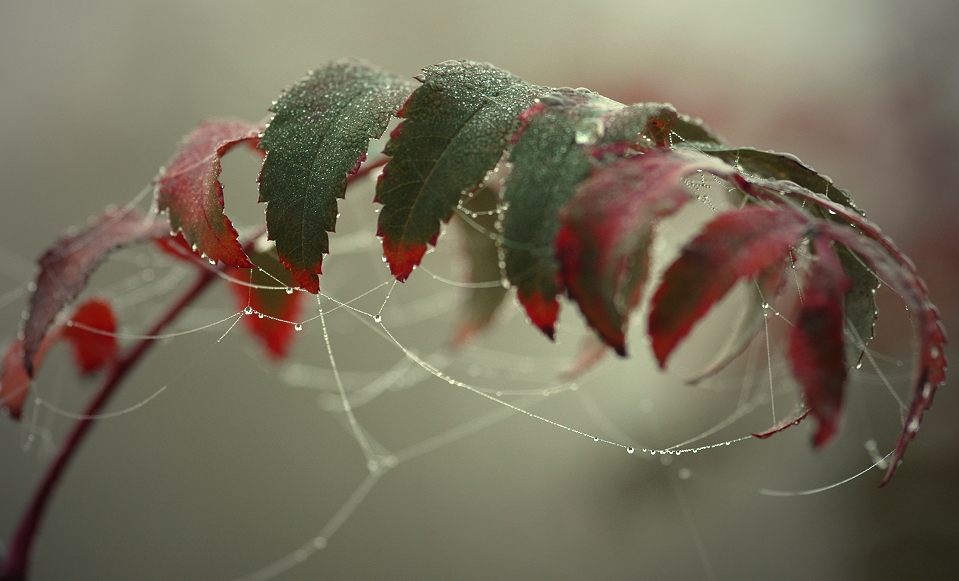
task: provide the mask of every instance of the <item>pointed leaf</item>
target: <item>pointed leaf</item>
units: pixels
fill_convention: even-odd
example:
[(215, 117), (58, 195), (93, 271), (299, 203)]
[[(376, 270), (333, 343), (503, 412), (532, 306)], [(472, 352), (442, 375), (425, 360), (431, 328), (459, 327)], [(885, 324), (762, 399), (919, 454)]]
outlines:
[(508, 207), (503, 225), (503, 246), (506, 272), (530, 318), (543, 332), (552, 338), (559, 307), (556, 296), (562, 289), (558, 260), (554, 255), (554, 240), (559, 229), (558, 212), (572, 198), (578, 184), (587, 178), (593, 169), (612, 162), (631, 150), (647, 150), (654, 147), (665, 147), (676, 113), (670, 105), (638, 104), (627, 107), (585, 89), (562, 89), (544, 97), (521, 116), (523, 123), (509, 158), (513, 166), (506, 183), (505, 201)]
[(226, 120), (206, 120), (182, 142), (177, 152), (159, 177), (156, 198), (158, 210), (168, 212), (171, 228), (182, 233), (188, 242), (213, 262), (220, 261), (231, 266), (248, 268), (252, 266), (238, 241), (238, 233), (224, 212), (223, 188), (219, 179), (222, 156), (238, 145), (243, 144), (255, 152), (260, 128), (243, 122)]
[[(0, 370), (0, 406), (14, 419), (19, 420), (22, 414), (22, 410), (29, 392), (32, 380), (24, 363), (24, 344), (22, 338), (16, 338), (7, 348)], [(43, 339), (33, 359), (33, 369), (39, 368), (48, 350), (59, 339), (59, 328), (48, 333)]]
[(393, 133), (384, 153), (392, 158), (386, 166), (377, 186), (376, 201), (383, 204), (379, 217), (377, 234), (383, 238), (384, 252), (393, 274), (400, 281), (405, 280), (424, 255), (428, 244), (435, 243), (441, 223), (451, 217), (463, 193), (474, 190), (500, 159), (518, 125), (517, 116), (530, 106), (535, 98), (545, 91), (490, 65), (465, 61), (449, 61), (428, 67), (419, 78), (423, 83), (413, 94), (399, 115), (405, 120)]
[(291, 347), (296, 332), (293, 324), (299, 320), (306, 295), (301, 292), (292, 292), (275, 288), (280, 284), (287, 285), (287, 289), (292, 289), (295, 284), (293, 277), (282, 265), (275, 254), (275, 250), (271, 250), (252, 253), (250, 257), (256, 268), (252, 270), (229, 269), (228, 273), (231, 277), (250, 282), (254, 287), (232, 283), (228, 285), (240, 310), (250, 306), (251, 313), (243, 316), (244, 326), (261, 344), (269, 358), (275, 361), (285, 358)]
[(105, 299), (92, 298), (81, 304), (62, 330), (62, 337), (68, 341), (72, 348), (75, 363), (79, 371), (85, 375), (98, 371), (114, 360), (118, 352), (118, 344), (115, 334), (117, 330), (117, 321), (113, 309)]
[(788, 357), (793, 375), (801, 385), (806, 403), (819, 424), (813, 439), (813, 446), (817, 448), (829, 442), (838, 430), (838, 425), (842, 412), (844, 389), (847, 373), (845, 358), (843, 296), (852, 285), (827, 237), (812, 236), (811, 246), (814, 256), (803, 286), (802, 303), (789, 336)]
[(487, 188), (482, 188), (462, 203), (462, 212), (457, 220), (463, 232), (466, 252), (469, 265), (469, 280), (474, 284), (487, 284), (481, 287), (473, 287), (468, 289), (454, 341), (457, 344), (462, 344), (475, 334), (488, 326), (506, 295), (507, 290), (500, 282), (501, 275), (498, 263), (498, 252), (494, 236), (499, 200), (497, 194)]
[(391, 118), (401, 107), (415, 87), (413, 83), (361, 61), (349, 59), (335, 61), (308, 74), (306, 78), (286, 91), (271, 108), (275, 115), (264, 132), (258, 148), (268, 152), (260, 174), (260, 200), (267, 203), (266, 217), (270, 239), (275, 240), (281, 262), (292, 272), (297, 284), (313, 293), (318, 292), (323, 255), (329, 252), (328, 232), (334, 232), (338, 212), (336, 199), (345, 197), (348, 175), (355, 172), (366, 156), (370, 140), (378, 138), (384, 133)]
[(681, 182), (682, 178), (717, 162), (681, 152), (663, 152), (657, 151), (621, 160), (597, 172), (580, 186), (576, 194), (559, 215), (560, 229), (554, 243), (562, 279), (570, 295), (579, 305), (587, 321), (611, 348), (624, 355), (629, 312), (639, 303), (649, 268), (649, 249), (656, 221), (677, 211), (692, 197)]
[(751, 279), (785, 258), (789, 251), (804, 236), (807, 220), (801, 213), (786, 208), (755, 205), (721, 214), (684, 248), (680, 256), (664, 273), (662, 282), (653, 297), (648, 326), (654, 352), (661, 368), (677, 345), (690, 331), (693, 325), (741, 279)]
[(170, 228), (168, 221), (155, 217), (145, 218), (134, 208), (109, 209), (101, 216), (79, 232), (70, 234), (56, 242), (39, 260), (40, 270), (36, 283), (36, 290), (31, 298), (29, 315), (24, 328), (25, 367), (29, 375), (33, 376), (33, 362), (45, 333), (63, 307), (72, 302), (86, 286), (89, 276), (109, 253), (123, 246), (149, 239), (169, 236)]

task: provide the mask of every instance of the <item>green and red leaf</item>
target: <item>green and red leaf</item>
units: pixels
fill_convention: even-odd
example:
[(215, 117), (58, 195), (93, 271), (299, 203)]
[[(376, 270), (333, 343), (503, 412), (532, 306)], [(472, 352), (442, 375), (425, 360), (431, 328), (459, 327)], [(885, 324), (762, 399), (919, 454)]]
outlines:
[(238, 145), (245, 145), (255, 152), (259, 136), (259, 128), (244, 122), (228, 120), (209, 120), (204, 122), (182, 142), (176, 154), (162, 171), (157, 181), (156, 199), (158, 211), (167, 211), (173, 232), (181, 232), (192, 247), (215, 263), (219, 261), (231, 266), (248, 268), (252, 266), (238, 241), (238, 233), (224, 211), (223, 187), (219, 180), (222, 156)]
[(813, 446), (817, 448), (827, 444), (837, 432), (842, 410), (847, 368), (845, 360), (845, 318), (843, 306), (843, 296), (853, 284), (845, 274), (841, 263), (828, 238), (821, 235), (812, 235), (810, 244), (814, 257), (805, 278), (802, 291), (802, 302), (789, 335), (788, 358), (793, 375), (801, 386), (807, 405), (818, 424), (813, 440)]
[(649, 268), (649, 250), (655, 223), (677, 211), (692, 197), (680, 180), (685, 177), (719, 162), (681, 152), (655, 151), (618, 161), (598, 171), (581, 185), (576, 195), (559, 214), (560, 228), (554, 243), (563, 282), (570, 296), (577, 302), (587, 321), (605, 342), (621, 355), (625, 355), (625, 336), (629, 313), (640, 301)]
[(268, 152), (259, 177), (261, 201), (267, 203), (266, 219), (270, 239), (274, 240), (281, 262), (292, 273), (297, 284), (314, 294), (318, 292), (323, 256), (329, 252), (328, 232), (334, 232), (338, 213), (337, 198), (344, 198), (348, 176), (356, 172), (366, 156), (370, 140), (378, 138), (385, 132), (388, 124), (415, 88), (415, 84), (361, 61), (349, 59), (335, 61), (310, 73), (302, 81), (285, 91), (271, 108), (275, 114), (263, 134), (258, 148)]
[(739, 210), (726, 212), (707, 224), (703, 231), (685, 246), (680, 256), (664, 273), (662, 282), (653, 296), (648, 328), (655, 356), (662, 368), (679, 342), (689, 333), (691, 329), (739, 280), (755, 278), (787, 257), (790, 249), (800, 241), (804, 235), (808, 220), (804, 215), (789, 208), (752, 205)]
[(393, 274), (400, 281), (405, 280), (422, 259), (428, 244), (435, 244), (442, 223), (450, 219), (464, 193), (473, 191), (500, 159), (519, 123), (517, 116), (532, 104), (534, 99), (545, 91), (490, 65), (465, 61), (449, 61), (425, 68), (419, 79), (423, 83), (412, 95), (399, 114), (404, 120), (393, 133), (384, 153), (391, 157), (377, 184), (376, 201), (382, 205), (376, 234), (382, 237), (385, 256)]
[(169, 236), (170, 227), (168, 222), (155, 216), (145, 218), (134, 208), (127, 207), (119, 209), (110, 209), (79, 232), (70, 234), (56, 242), (39, 260), (40, 271), (36, 283), (36, 288), (30, 300), (29, 314), (24, 327), (24, 364), (28, 375), (33, 376), (33, 363), (45, 334), (61, 310), (75, 299), (86, 286), (89, 277), (109, 253), (121, 247), (141, 241)]

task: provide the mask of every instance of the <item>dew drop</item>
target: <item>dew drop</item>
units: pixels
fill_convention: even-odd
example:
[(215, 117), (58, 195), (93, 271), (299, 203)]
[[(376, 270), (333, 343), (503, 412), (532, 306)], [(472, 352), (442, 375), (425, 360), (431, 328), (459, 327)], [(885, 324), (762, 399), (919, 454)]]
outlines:
[(683, 468), (679, 470), (678, 475), (680, 479), (684, 480), (688, 480), (691, 476), (691, 471), (687, 468)]
[(31, 281), (32, 282), (29, 282), (27, 286), (27, 290), (30, 292), (35, 292), (37, 288), (37, 284), (35, 282)]
[(378, 324), (382, 322), (382, 316), (379, 314), (377, 314), (373, 316), (373, 321)]
[(262, 319), (264, 318), (264, 314), (262, 313), (257, 313), (258, 318)]
[(245, 315), (249, 315), (253, 314), (253, 310), (251, 306), (246, 306), (243, 311)]
[(313, 540), (313, 546), (317, 549), (324, 549), (327, 545), (327, 541), (325, 537), (319, 536)]
[(862, 361), (859, 361), (856, 366), (856, 369), (861, 369), (863, 364)]
[(497, 397), (501, 397), (503, 396), (503, 392), (501, 391), (497, 391), (496, 394)]
[(627, 449), (627, 453), (632, 454), (636, 451), (635, 450), (633, 447), (628, 447)]
[(285, 292), (286, 290), (286, 294), (292, 294), (294, 291), (295, 290), (291, 287), (286, 287)]
[(294, 330), (297, 331), (302, 331), (303, 327), (302, 324), (298, 323), (294, 324)]
[(938, 358), (940, 353), (938, 348), (934, 346), (930, 348), (930, 356), (934, 359)]
[(593, 437), (594, 442), (599, 442), (600, 440), (600, 438), (598, 437)]

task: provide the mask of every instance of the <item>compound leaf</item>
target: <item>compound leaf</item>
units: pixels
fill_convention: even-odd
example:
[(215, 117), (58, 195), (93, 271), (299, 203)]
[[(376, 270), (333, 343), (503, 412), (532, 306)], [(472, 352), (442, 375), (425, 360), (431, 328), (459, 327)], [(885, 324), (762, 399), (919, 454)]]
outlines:
[(145, 218), (134, 208), (126, 207), (119, 209), (110, 209), (79, 232), (69, 234), (54, 244), (39, 260), (40, 271), (36, 283), (36, 288), (30, 300), (29, 314), (24, 327), (24, 365), (28, 375), (33, 376), (33, 362), (46, 332), (62, 308), (74, 300), (86, 286), (89, 276), (109, 253), (121, 247), (140, 241), (169, 236), (170, 226), (166, 219)]
[(694, 324), (741, 279), (752, 279), (784, 259), (790, 250), (804, 235), (808, 220), (797, 211), (781, 207), (751, 205), (742, 209), (725, 212), (705, 226), (704, 230), (685, 246), (680, 256), (665, 272), (661, 283), (653, 297), (648, 327), (654, 353), (660, 366), (664, 367), (667, 359), (677, 345), (689, 332)]
[(238, 145), (244, 144), (254, 151), (259, 137), (259, 128), (241, 121), (223, 120), (206, 120), (182, 142), (177, 152), (158, 178), (156, 197), (158, 211), (168, 211), (171, 229), (182, 233), (190, 244), (213, 262), (220, 261), (231, 266), (247, 268), (253, 267), (238, 241), (238, 233), (224, 211), (223, 187), (219, 180), (222, 156)]
[(818, 424), (813, 440), (814, 447), (821, 447), (830, 441), (837, 431), (842, 411), (843, 395), (847, 372), (845, 360), (843, 296), (852, 284), (845, 272), (827, 236), (812, 236), (811, 247), (814, 257), (803, 283), (802, 302), (789, 335), (788, 356), (792, 372), (802, 388), (806, 403)]
[(435, 244), (441, 222), (449, 220), (463, 194), (475, 189), (500, 159), (519, 123), (517, 118), (545, 89), (531, 85), (491, 65), (466, 61), (449, 61), (427, 67), (419, 78), (423, 83), (412, 95), (399, 114), (404, 120), (393, 133), (384, 153), (391, 157), (377, 184), (376, 201), (383, 205), (379, 216), (377, 234), (382, 237), (385, 256), (395, 277), (403, 282), (426, 253), (427, 244)]
[(264, 132), (258, 147), (267, 153), (259, 178), (260, 201), (267, 203), (266, 219), (270, 239), (275, 240), (280, 261), (293, 275), (298, 285), (313, 293), (318, 292), (323, 255), (329, 252), (328, 232), (334, 232), (338, 212), (336, 199), (345, 197), (348, 176), (356, 172), (366, 156), (370, 140), (380, 137), (415, 87), (413, 83), (361, 61), (348, 59), (335, 61), (308, 74), (306, 78), (284, 92), (271, 108), (275, 115)]

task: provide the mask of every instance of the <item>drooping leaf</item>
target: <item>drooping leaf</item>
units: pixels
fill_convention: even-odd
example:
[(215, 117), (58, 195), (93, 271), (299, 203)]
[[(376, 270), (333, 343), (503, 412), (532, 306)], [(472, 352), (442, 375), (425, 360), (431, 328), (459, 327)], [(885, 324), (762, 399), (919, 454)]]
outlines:
[[(231, 269), (227, 271), (230, 276), (249, 283), (253, 286), (232, 283), (228, 285), (240, 310), (244, 310), (243, 322), (248, 331), (259, 341), (269, 358), (275, 361), (283, 359), (288, 353), (296, 333), (294, 325), (299, 319), (306, 295), (301, 292), (290, 292), (296, 283), (291, 274), (282, 265), (276, 255), (274, 249), (251, 253), (250, 258), (257, 267), (252, 270)], [(286, 289), (276, 289), (281, 285), (286, 285)]]
[(105, 299), (91, 298), (83, 303), (76, 311), (62, 330), (62, 336), (71, 346), (75, 363), (79, 371), (85, 375), (98, 371), (114, 360), (118, 352), (118, 344), (115, 334), (117, 330), (117, 321), (113, 309)]
[(845, 358), (845, 335), (843, 297), (852, 284), (846, 275), (829, 239), (821, 235), (811, 236), (810, 246), (814, 256), (803, 285), (801, 306), (789, 334), (788, 357), (792, 373), (802, 388), (806, 403), (818, 424), (813, 440), (813, 446), (817, 448), (829, 442), (837, 431), (842, 411), (844, 390), (847, 373)]
[(606, 342), (621, 355), (625, 355), (625, 336), (629, 312), (639, 303), (649, 268), (649, 249), (656, 221), (677, 211), (692, 197), (680, 181), (685, 176), (719, 162), (682, 152), (656, 151), (621, 160), (597, 172), (581, 184), (575, 196), (559, 213), (560, 227), (554, 243), (562, 279), (570, 295), (579, 305), (587, 321)]
[(219, 177), (221, 170), (221, 157), (235, 147), (242, 144), (255, 151), (259, 136), (259, 128), (241, 121), (223, 120), (206, 120), (182, 142), (177, 152), (159, 176), (156, 197), (158, 211), (168, 211), (171, 229), (182, 233), (188, 242), (213, 262), (220, 261), (227, 265), (246, 268), (253, 267), (238, 241), (238, 233), (224, 211), (223, 189)]
[(523, 123), (509, 158), (513, 168), (506, 182), (505, 200), (508, 207), (503, 224), (503, 248), (507, 278), (517, 289), (517, 295), (531, 320), (549, 337), (553, 337), (559, 306), (556, 296), (563, 288), (559, 262), (554, 254), (554, 242), (559, 228), (558, 213), (574, 194), (578, 185), (596, 168), (613, 161), (630, 150), (641, 150), (666, 146), (670, 129), (677, 115), (670, 105), (640, 104), (627, 107), (584, 89), (562, 89), (543, 97), (520, 117)]
[(313, 293), (318, 292), (323, 255), (329, 252), (328, 232), (334, 232), (338, 212), (336, 199), (345, 197), (348, 175), (355, 172), (365, 158), (371, 139), (379, 138), (385, 131), (391, 118), (401, 107), (415, 87), (413, 83), (361, 61), (349, 59), (335, 61), (308, 74), (306, 78), (283, 93), (271, 109), (275, 114), (263, 134), (258, 147), (268, 153), (260, 174), (260, 201), (268, 203), (266, 217), (270, 239), (275, 240), (280, 260), (292, 273), (298, 285)]
[(399, 280), (405, 280), (424, 255), (428, 244), (435, 244), (441, 223), (450, 219), (462, 194), (475, 189), (500, 159), (519, 123), (517, 117), (546, 89), (531, 85), (491, 65), (464, 61), (449, 61), (428, 67), (418, 79), (424, 83), (413, 94), (399, 114), (404, 120), (393, 133), (384, 153), (391, 157), (377, 184), (376, 201), (383, 205), (379, 216), (377, 234), (382, 237), (384, 252), (393, 274)]
[(29, 375), (33, 376), (33, 362), (46, 332), (62, 308), (73, 301), (86, 286), (89, 276), (109, 253), (123, 246), (153, 238), (161, 238), (169, 235), (170, 225), (166, 220), (155, 216), (146, 219), (134, 208), (127, 207), (119, 209), (110, 209), (79, 232), (70, 234), (56, 242), (39, 260), (40, 270), (36, 283), (36, 289), (30, 300), (29, 315), (24, 328), (24, 353), (25, 368)]
[[(823, 224), (819, 227), (828, 237), (848, 247), (865, 261), (872, 270), (901, 297), (910, 311), (917, 331), (919, 346), (914, 367), (912, 398), (888, 468), (880, 486), (885, 485), (895, 473), (902, 461), (906, 449), (918, 431), (925, 411), (931, 407), (936, 390), (945, 382), (946, 359), (944, 350), (947, 339), (937, 308), (930, 302), (926, 284), (918, 275), (912, 262), (902, 254), (888, 238), (882, 235), (874, 226), (862, 219), (858, 231), (832, 223)], [(841, 215), (845, 212), (850, 220), (855, 218), (849, 211), (835, 205), (832, 210)]]
[(766, 439), (772, 436), (800, 423), (810, 414), (811, 410), (807, 407), (794, 417), (788, 417), (778, 422), (773, 426), (765, 431), (751, 434), (753, 436), (759, 439)]
[(654, 353), (661, 368), (677, 345), (690, 331), (693, 325), (741, 279), (752, 279), (784, 259), (790, 250), (803, 236), (808, 220), (799, 212), (781, 207), (751, 205), (742, 209), (725, 212), (705, 226), (703, 231), (685, 246), (680, 256), (665, 272), (661, 283), (653, 297), (648, 327)]
[(501, 275), (495, 236), (495, 226), (499, 201), (498, 195), (488, 188), (481, 188), (473, 195), (462, 202), (462, 209), (457, 222), (461, 225), (469, 268), (469, 279), (475, 286), (467, 289), (461, 316), (454, 338), (455, 344), (461, 344), (489, 325), (495, 313), (505, 298), (507, 290), (500, 282)]

